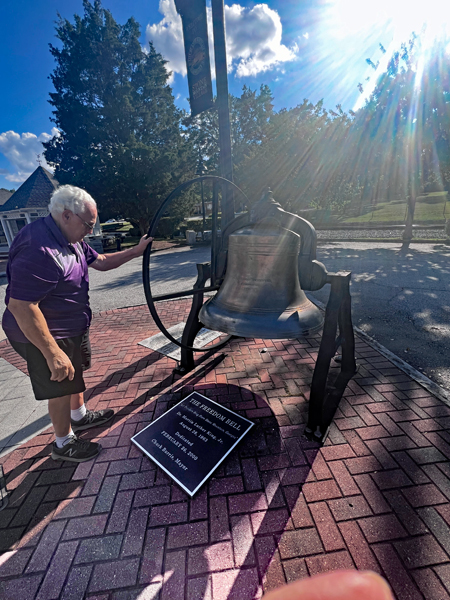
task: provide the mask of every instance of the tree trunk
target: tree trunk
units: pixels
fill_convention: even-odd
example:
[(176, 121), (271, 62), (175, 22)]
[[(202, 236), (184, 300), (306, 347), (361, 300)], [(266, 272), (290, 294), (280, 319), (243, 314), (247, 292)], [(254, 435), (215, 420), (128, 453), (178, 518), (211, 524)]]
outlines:
[(408, 196), (408, 207), (406, 220), (405, 227), (402, 238), (404, 243), (409, 243), (413, 238), (413, 225), (415, 208), (416, 200), (416, 196), (412, 194)]
[(150, 226), (149, 220), (148, 219), (144, 217), (140, 217), (139, 220), (138, 225), (140, 230), (141, 236), (147, 234)]

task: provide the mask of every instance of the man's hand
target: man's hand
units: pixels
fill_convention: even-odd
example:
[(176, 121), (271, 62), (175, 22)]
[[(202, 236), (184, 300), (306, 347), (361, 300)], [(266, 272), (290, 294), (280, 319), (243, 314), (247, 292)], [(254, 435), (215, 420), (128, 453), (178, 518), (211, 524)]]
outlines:
[(147, 235), (144, 235), (139, 242), (134, 248), (136, 252), (136, 257), (142, 256), (149, 243), (153, 241), (153, 237), (147, 237)]
[(99, 254), (96, 260), (89, 265), (91, 267), (99, 271), (108, 271), (116, 268), (135, 258), (141, 257), (149, 244), (154, 238), (143, 236), (138, 244), (135, 246), (126, 250), (105, 255), (106, 254)]
[(8, 308), (15, 318), (20, 328), (28, 340), (38, 348), (42, 353), (46, 361), (51, 373), (51, 380), (60, 382), (67, 378), (73, 381), (75, 370), (69, 358), (59, 347), (50, 332), (44, 316), (37, 302), (28, 302), (10, 298)]
[(73, 380), (75, 372), (74, 368), (68, 356), (62, 350), (58, 348), (60, 352), (55, 352), (51, 357), (46, 358), (48, 366), (51, 372), (50, 380), (60, 382), (67, 378), (71, 381)]

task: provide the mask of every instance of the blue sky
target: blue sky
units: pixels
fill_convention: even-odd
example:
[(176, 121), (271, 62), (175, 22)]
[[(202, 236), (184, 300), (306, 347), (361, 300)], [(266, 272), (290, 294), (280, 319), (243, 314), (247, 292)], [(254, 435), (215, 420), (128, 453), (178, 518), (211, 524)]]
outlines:
[[(276, 110), (293, 107), (307, 98), (314, 102), (323, 98), (325, 107), (333, 109), (339, 102), (345, 110), (359, 107), (363, 99), (357, 89), (357, 83), (362, 82), (368, 94), (378, 73), (366, 63), (366, 58), (381, 62), (379, 68), (383, 68), (383, 56), (379, 48), (379, 42), (390, 51), (409, 35), (409, 31), (416, 27), (423, 9), (411, 10), (415, 0), (379, 0), (376, 6), (363, 0), (269, 0), (259, 3), (242, 0), (235, 3), (225, 2), (226, 12), (230, 91), (237, 95), (245, 84), (255, 90), (263, 83), (268, 84), (273, 93)], [(49, 76), (55, 66), (47, 44), (57, 42), (54, 33), (58, 10), (65, 19), (73, 20), (73, 14), (83, 15), (82, 0), (16, 0), (0, 4), (0, 80), (3, 84), (0, 99), (0, 187), (17, 188), (37, 165), (36, 156), (42, 149), (41, 142), (52, 135), (51, 109), (48, 99), (52, 86)], [(173, 74), (172, 84), (177, 104), (188, 110), (188, 94), (180, 25), (172, 0), (103, 0), (103, 6), (111, 11), (115, 20), (122, 24), (132, 15), (141, 24), (141, 44), (152, 38), (157, 50), (167, 58)], [(409, 6), (407, 13), (400, 9)]]

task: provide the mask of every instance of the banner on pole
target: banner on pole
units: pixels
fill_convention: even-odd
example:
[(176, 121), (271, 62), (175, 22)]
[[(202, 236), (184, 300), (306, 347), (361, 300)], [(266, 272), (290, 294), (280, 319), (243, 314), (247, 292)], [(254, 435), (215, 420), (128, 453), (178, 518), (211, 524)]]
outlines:
[(191, 111), (193, 117), (214, 106), (212, 90), (206, 12), (206, 0), (175, 0), (176, 8), (182, 19), (185, 52)]

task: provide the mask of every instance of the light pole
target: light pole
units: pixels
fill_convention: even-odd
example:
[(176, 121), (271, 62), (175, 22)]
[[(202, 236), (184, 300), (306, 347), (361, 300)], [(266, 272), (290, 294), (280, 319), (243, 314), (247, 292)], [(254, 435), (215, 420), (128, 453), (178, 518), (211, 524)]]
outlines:
[[(201, 187), (201, 191), (202, 213), (203, 222), (202, 227), (202, 239), (204, 242), (204, 236), (206, 225), (206, 217), (204, 197), (204, 190), (203, 179), (200, 183)], [(204, 172), (202, 159), (200, 156), (197, 169), (196, 176), (202, 177), (200, 176), (202, 176)]]
[[(213, 23), (215, 67), (216, 71), (217, 101), (219, 124), (220, 170), (221, 176), (233, 182), (233, 173), (231, 147), (231, 135), (229, 107), (225, 31), (224, 12), (224, 4), (223, 0), (211, 0)], [(225, 228), (234, 218), (234, 198), (229, 186), (222, 186), (222, 207), (221, 226), (222, 232)]]

